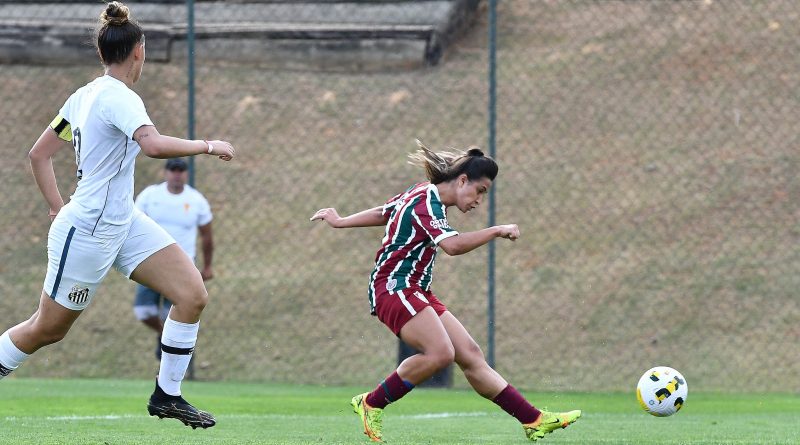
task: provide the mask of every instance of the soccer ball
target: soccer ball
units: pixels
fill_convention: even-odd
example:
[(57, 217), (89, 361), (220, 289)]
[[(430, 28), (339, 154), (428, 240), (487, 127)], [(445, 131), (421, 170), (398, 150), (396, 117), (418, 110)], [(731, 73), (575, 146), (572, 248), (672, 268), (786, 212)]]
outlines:
[(677, 370), (664, 366), (657, 366), (645, 372), (639, 380), (637, 387), (637, 399), (642, 408), (650, 414), (659, 417), (671, 416), (681, 409), (687, 398), (688, 392), (688, 386), (684, 377)]

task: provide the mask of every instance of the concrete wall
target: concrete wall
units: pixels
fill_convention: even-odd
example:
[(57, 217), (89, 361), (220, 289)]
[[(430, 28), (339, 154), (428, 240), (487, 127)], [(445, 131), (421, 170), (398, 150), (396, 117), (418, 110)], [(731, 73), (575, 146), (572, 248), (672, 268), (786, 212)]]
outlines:
[[(437, 64), (451, 38), (467, 25), (477, 8), (479, 0), (342, 2), (325, 0), (310, 2), (288, 1), (264, 1), (251, 3), (227, 2), (198, 2), (195, 7), (196, 56), (205, 58), (243, 63), (256, 63), (278, 68), (333, 70), (375, 70), (410, 69)], [(91, 43), (93, 30), (101, 8), (95, 3), (71, 2), (67, 9), (61, 2), (37, 2), (15, 3), (0, 0), (0, 63), (69, 64), (97, 60)], [(165, 62), (186, 57), (187, 9), (184, 2), (162, 1), (138, 3), (129, 2), (134, 16), (146, 30), (149, 60)]]

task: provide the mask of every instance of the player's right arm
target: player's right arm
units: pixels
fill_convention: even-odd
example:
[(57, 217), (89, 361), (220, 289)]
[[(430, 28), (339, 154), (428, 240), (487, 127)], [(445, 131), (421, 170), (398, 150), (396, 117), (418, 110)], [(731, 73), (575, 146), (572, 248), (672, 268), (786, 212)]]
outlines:
[(69, 123), (61, 116), (57, 116), (48, 128), (46, 128), (30, 150), (28, 155), (33, 175), (37, 185), (49, 206), (49, 216), (53, 219), (63, 206), (64, 202), (59, 190), (52, 162), (52, 158), (55, 153), (65, 146), (64, 142), (71, 141), (72, 136)]
[(203, 140), (189, 140), (163, 135), (159, 133), (155, 126), (149, 125), (143, 125), (136, 130), (133, 135), (133, 139), (138, 143), (145, 155), (152, 158), (162, 159), (195, 155), (206, 154), (217, 156), (222, 160), (229, 161), (235, 156), (235, 150), (229, 142), (218, 140), (207, 141)]
[(331, 227), (338, 228), (366, 227), (377, 226), (384, 226), (388, 221), (388, 215), (384, 213), (384, 206), (378, 206), (341, 218), (335, 208), (326, 208), (318, 210), (310, 219), (311, 221), (320, 220), (326, 221)]

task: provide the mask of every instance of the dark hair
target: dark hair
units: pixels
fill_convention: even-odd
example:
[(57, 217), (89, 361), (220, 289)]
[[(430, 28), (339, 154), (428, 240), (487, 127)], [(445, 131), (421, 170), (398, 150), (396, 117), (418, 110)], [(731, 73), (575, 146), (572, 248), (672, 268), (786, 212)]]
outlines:
[(417, 139), (417, 144), (419, 148), (416, 152), (409, 155), (410, 163), (425, 169), (426, 175), (432, 184), (437, 184), (450, 181), (465, 173), (469, 181), (475, 181), (485, 177), (494, 181), (498, 173), (499, 167), (493, 159), (487, 156), (477, 147), (471, 147), (465, 153), (461, 150), (434, 152), (427, 147)]
[(96, 47), (102, 63), (106, 66), (126, 60), (134, 48), (143, 38), (143, 31), (139, 24), (134, 20), (130, 18), (130, 9), (122, 3), (117, 1), (109, 2), (104, 10), (100, 15), (99, 22), (96, 32)]
[(173, 171), (175, 170), (184, 171), (188, 170), (188, 163), (182, 158), (171, 158), (166, 161), (164, 169)]

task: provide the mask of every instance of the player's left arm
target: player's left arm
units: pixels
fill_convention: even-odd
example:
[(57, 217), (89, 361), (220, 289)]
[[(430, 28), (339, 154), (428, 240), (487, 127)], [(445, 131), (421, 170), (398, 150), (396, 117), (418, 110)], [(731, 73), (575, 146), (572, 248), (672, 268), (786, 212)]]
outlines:
[(413, 208), (413, 213), (419, 226), (426, 232), (433, 242), (447, 254), (453, 256), (465, 254), (499, 237), (509, 239), (513, 241), (519, 237), (520, 233), (517, 225), (513, 224), (494, 226), (471, 232), (460, 233), (451, 227), (447, 221), (446, 208), (435, 194), (429, 192), (426, 196), (426, 200), (419, 203)]
[(213, 278), (212, 263), (214, 247), (212, 231), (212, 223), (210, 222), (197, 228), (201, 239), (201, 247), (203, 258), (203, 266), (201, 273), (203, 280), (206, 281)]
[(63, 206), (64, 202), (59, 190), (52, 162), (53, 155), (65, 146), (64, 142), (71, 141), (72, 136), (68, 121), (59, 116), (45, 129), (28, 153), (32, 171), (36, 183), (49, 206), (49, 217), (54, 218)]
[(160, 134), (154, 125), (143, 125), (136, 130), (133, 134), (133, 138), (140, 146), (143, 153), (148, 157), (160, 159), (205, 154), (216, 156), (225, 161), (230, 161), (235, 156), (235, 150), (231, 144), (227, 141), (215, 140), (208, 141), (204, 140), (187, 140), (175, 137)]
[(452, 256), (464, 254), (486, 244), (494, 238), (505, 238), (514, 241), (520, 237), (519, 230), (517, 224), (510, 224), (506, 225), (493, 226), (476, 231), (462, 233), (442, 239), (437, 245), (446, 253)]
[(384, 206), (378, 206), (341, 218), (335, 208), (326, 208), (318, 210), (310, 219), (311, 221), (320, 220), (326, 221), (331, 227), (338, 228), (366, 227), (377, 226), (384, 226), (388, 221), (388, 216), (384, 211)]

